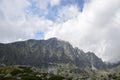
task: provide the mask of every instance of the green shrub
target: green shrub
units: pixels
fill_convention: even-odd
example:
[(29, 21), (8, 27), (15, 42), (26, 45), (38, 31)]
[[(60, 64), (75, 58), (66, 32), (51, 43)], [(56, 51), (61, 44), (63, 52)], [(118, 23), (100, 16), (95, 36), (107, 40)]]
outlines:
[(60, 76), (53, 76), (48, 79), (49, 80), (61, 80), (66, 79), (64, 77)]
[(12, 76), (15, 76), (21, 73), (22, 73), (22, 71), (18, 69), (14, 69), (11, 73)]
[(20, 66), (18, 67), (24, 70), (22, 71), (25, 73), (32, 73), (33, 72), (31, 68), (32, 67), (28, 67)]
[(23, 75), (22, 80), (41, 80), (43, 79), (35, 76), (27, 75), (28, 76), (24, 76)]

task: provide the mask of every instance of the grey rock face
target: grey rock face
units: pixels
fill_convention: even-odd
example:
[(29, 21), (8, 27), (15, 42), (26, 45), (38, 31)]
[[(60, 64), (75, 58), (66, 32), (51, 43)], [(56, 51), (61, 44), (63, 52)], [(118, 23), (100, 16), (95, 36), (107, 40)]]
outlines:
[(44, 40), (30, 40), (18, 42), (6, 44), (0, 44), (0, 62), (1, 64), (12, 65), (27, 65), (41, 67), (45, 67), (54, 66), (56, 64), (65, 64), (70, 63), (68, 64), (74, 65), (78, 67), (84, 68), (87, 67), (92, 67), (92, 65), (98, 69), (106, 68), (104, 62), (93, 53), (90, 52), (86, 53), (81, 50), (77, 48), (73, 48), (73, 46), (68, 42), (63, 41), (56, 38), (50, 38), (52, 39)]

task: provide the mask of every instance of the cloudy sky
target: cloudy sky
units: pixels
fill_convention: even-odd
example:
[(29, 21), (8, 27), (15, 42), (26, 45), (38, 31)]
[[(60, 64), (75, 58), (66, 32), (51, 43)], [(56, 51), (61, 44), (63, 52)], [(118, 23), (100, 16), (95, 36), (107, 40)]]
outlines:
[(120, 10), (120, 0), (11, 0), (0, 0), (0, 43), (6, 43), (30, 39), (47, 39), (52, 37), (56, 37), (63, 40), (69, 41), (74, 47), (78, 47), (83, 50), (86, 51), (91, 51), (96, 52), (94, 53), (105, 61), (109, 61), (113, 62), (120, 61)]

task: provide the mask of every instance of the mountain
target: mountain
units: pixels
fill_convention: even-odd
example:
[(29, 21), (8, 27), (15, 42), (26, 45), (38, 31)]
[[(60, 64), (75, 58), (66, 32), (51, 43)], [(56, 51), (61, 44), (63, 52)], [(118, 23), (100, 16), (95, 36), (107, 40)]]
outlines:
[(44, 40), (35, 40), (31, 39), (31, 40), (17, 42), (5, 44), (1, 43), (0, 46), (0, 62), (1, 64), (10, 65), (25, 65), (34, 66), (42, 68), (45, 68), (55, 66), (59, 64), (69, 64), (74, 65), (81, 68), (85, 68), (87, 67), (99, 69), (104, 69), (106, 66), (106, 64), (99, 58), (93, 53), (92, 52), (88, 52), (86, 53), (81, 50), (77, 48), (73, 48), (73, 46), (68, 42), (61, 40), (60, 40), (56, 38), (50, 38), (52, 39)]

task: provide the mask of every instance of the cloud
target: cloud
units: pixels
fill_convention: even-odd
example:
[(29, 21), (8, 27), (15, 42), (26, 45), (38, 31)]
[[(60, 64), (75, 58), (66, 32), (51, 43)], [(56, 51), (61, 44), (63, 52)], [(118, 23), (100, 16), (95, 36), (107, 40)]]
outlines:
[[(60, 0), (44, 0), (44, 1), (41, 1), (41, 0), (31, 0), (36, 3), (36, 7), (40, 8), (40, 9), (47, 9), (48, 8), (48, 6), (51, 7), (52, 6), (52, 7), (60, 4)], [(50, 5), (50, 6), (49, 6)]]
[[(120, 49), (119, 50), (120, 44), (119, 45), (120, 38), (120, 22), (119, 24), (120, 16), (120, 4), (119, 6), (120, 1), (118, 0), (92, 0), (88, 2), (84, 5), (84, 7), (83, 12), (77, 12), (79, 13), (75, 15), (78, 17), (69, 18), (72, 16), (63, 16), (62, 19), (63, 19), (67, 18), (68, 20), (64, 22), (60, 23), (57, 24), (48, 31), (45, 36), (45, 39), (52, 37), (57, 37), (64, 40), (68, 41), (73, 44), (73, 45), (78, 47), (86, 51), (92, 51), (96, 53), (96, 55), (97, 55), (105, 61), (109, 61), (113, 62), (120, 61), (120, 53), (119, 55)], [(69, 15), (73, 14), (70, 12), (75, 12), (73, 11), (69, 12), (69, 11), (62, 11), (67, 13), (64, 14)], [(62, 13), (61, 11), (60, 14)], [(69, 8), (67, 9), (69, 10)], [(77, 11), (77, 8), (76, 9)]]
[(79, 10), (76, 5), (71, 5), (69, 6), (65, 6), (61, 8), (58, 12), (57, 17), (57, 21), (59, 22), (63, 22), (71, 19), (75, 17), (78, 17), (76, 16), (80, 13)]
[(60, 0), (50, 0), (51, 7), (52, 6), (59, 5), (60, 4)]
[(1, 4), (0, 7), (0, 42), (13, 42), (15, 41), (28, 39), (34, 37), (37, 33), (38, 32), (46, 32), (52, 24), (52, 21), (48, 20), (44, 18), (29, 14), (25, 14), (27, 13), (25, 12), (27, 8), (30, 4), (29, 1), (25, 0), (15, 0), (11, 1), (7, 0), (2, 0), (0, 4)]

